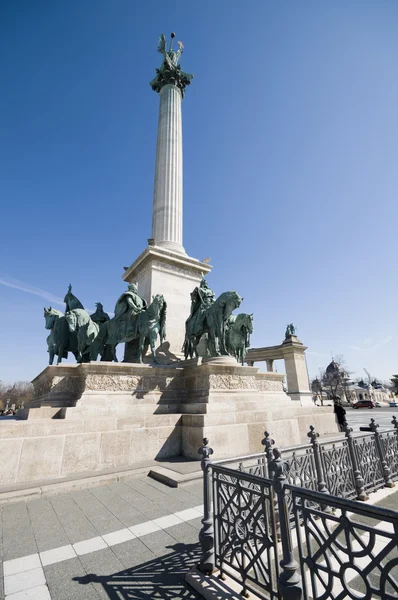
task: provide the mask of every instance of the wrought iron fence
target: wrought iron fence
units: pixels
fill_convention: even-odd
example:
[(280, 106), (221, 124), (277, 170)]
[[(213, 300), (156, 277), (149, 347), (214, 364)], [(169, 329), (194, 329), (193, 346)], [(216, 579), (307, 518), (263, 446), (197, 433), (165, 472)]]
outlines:
[[(348, 426), (344, 430), (345, 436), (340, 439), (324, 442), (319, 442), (313, 426), (308, 434), (311, 443), (283, 449), (284, 460), (289, 464), (288, 483), (317, 491), (327, 491), (332, 494), (349, 499), (367, 500), (368, 493), (386, 485), (390, 486), (393, 480), (398, 480), (398, 421), (394, 416), (392, 422), (394, 429), (378, 433), (378, 425), (371, 419), (368, 434), (354, 434)], [(226, 465), (233, 466), (246, 473), (266, 477), (272, 477), (268, 466), (273, 459), (272, 448), (275, 442), (271, 438), (269, 433), (265, 431), (265, 437), (262, 442), (265, 447), (264, 452), (222, 461)]]
[(212, 469), (212, 476), (214, 507), (215, 564), (220, 570), (221, 576), (225, 573), (242, 585), (242, 594), (246, 595), (248, 591), (273, 599), (279, 597), (277, 584), (278, 570), (275, 512), (272, 485), (270, 480), (220, 466), (214, 465)]
[(322, 494), (287, 485), (292, 498), (292, 511), (295, 517), (297, 537), (297, 560), (299, 565), (302, 584), (302, 596), (306, 599), (324, 599), (337, 600), (345, 598), (351, 598), (392, 600), (398, 598), (398, 512), (375, 506), (370, 506), (334, 497), (328, 499), (328, 504), (332, 511), (326, 512), (314, 507), (314, 501), (323, 501)]
[(377, 424), (371, 419), (369, 435), (354, 436), (347, 426), (344, 439), (321, 444), (312, 426), (309, 433), (310, 445), (287, 449), (287, 458), (280, 452), (267, 432), (264, 441), (265, 453), (211, 463), (210, 458), (213, 452), (206, 439), (201, 449), (204, 478), (204, 518), (199, 538), (202, 546), (202, 555), (199, 567), (206, 575), (218, 568), (222, 578), (227, 575), (242, 585), (242, 596), (250, 591), (265, 600), (342, 600), (346, 598), (398, 600), (398, 512), (356, 502), (352, 498), (367, 499), (366, 492), (384, 485), (393, 487), (393, 479), (398, 479), (398, 421), (393, 417), (394, 430), (379, 433)]
[[(323, 472), (325, 475), (325, 480), (326, 486), (330, 494), (346, 498), (355, 498), (357, 494), (355, 483), (354, 469), (352, 463), (347, 439), (343, 439), (330, 444), (320, 443), (320, 450)], [(314, 485), (310, 489), (316, 489)]]

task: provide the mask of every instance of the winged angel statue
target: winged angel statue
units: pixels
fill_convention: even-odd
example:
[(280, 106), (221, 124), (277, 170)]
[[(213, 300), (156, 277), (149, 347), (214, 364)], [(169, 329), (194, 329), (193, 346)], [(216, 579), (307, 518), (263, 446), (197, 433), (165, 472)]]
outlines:
[(156, 77), (149, 83), (154, 91), (159, 92), (164, 85), (171, 84), (176, 85), (181, 91), (183, 96), (186, 85), (190, 85), (193, 75), (182, 71), (179, 62), (184, 47), (181, 41), (176, 42), (180, 48), (176, 51), (173, 50), (173, 41), (175, 37), (175, 33), (172, 33), (169, 49), (167, 52), (167, 44), (165, 34), (160, 34), (157, 51), (162, 54), (164, 58), (160, 69), (156, 69)]

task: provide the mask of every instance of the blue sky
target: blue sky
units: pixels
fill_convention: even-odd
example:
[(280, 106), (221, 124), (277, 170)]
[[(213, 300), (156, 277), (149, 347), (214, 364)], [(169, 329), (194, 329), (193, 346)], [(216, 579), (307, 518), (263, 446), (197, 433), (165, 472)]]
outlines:
[(0, 224), (0, 380), (31, 379), (47, 365), (43, 305), (61, 308), (68, 284), (89, 309), (99, 300), (109, 312), (125, 287), (120, 274), (144, 249), (150, 234), (158, 100), (149, 83), (162, 59), (156, 51), (158, 34), (174, 31), (185, 46), (182, 68), (196, 75), (183, 103), (184, 161), (184, 245), (189, 254), (200, 259), (211, 257), (214, 267), (209, 282), (217, 294), (235, 288), (244, 298), (243, 311), (255, 313), (254, 347), (281, 343), (287, 323), (293, 321), (303, 342), (308, 346), (308, 368), (313, 375), (330, 361), (331, 353), (344, 355), (349, 369), (361, 376), (363, 367), (382, 380), (398, 371), (395, 343), (397, 336), (397, 289), (396, 266), (398, 116), (397, 39), (398, 3), (394, 0), (353, 0), (315, 1), (226, 0), (179, 3), (95, 0), (78, 1), (4, 0), (0, 4)]

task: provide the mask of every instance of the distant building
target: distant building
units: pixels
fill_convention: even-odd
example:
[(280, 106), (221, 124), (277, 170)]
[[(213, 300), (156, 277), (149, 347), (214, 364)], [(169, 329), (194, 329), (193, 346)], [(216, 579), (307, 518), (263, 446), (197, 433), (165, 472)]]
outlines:
[(366, 383), (362, 380), (351, 383), (346, 388), (346, 400), (352, 404), (362, 400), (371, 400), (375, 402), (385, 403), (389, 403), (391, 393), (384, 385), (376, 380), (373, 380), (370, 384)]
[(367, 383), (362, 380), (352, 380), (348, 372), (336, 362), (332, 360), (325, 370), (325, 374), (322, 381), (323, 397), (325, 392), (329, 400), (337, 399), (352, 404), (362, 400), (373, 400), (374, 402), (389, 403), (391, 395), (391, 391), (375, 378), (371, 383)]

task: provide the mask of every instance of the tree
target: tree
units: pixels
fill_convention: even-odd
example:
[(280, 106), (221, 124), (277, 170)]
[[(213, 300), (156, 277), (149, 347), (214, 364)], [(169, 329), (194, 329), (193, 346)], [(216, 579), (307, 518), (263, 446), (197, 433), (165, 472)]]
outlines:
[(322, 380), (323, 374), (322, 376), (322, 373), (320, 378), (316, 377), (311, 383), (311, 390), (312, 392), (315, 396), (315, 401), (319, 399), (322, 407), (323, 405), (323, 399), (324, 401), (323, 394), (324, 392)]
[(30, 401), (33, 397), (33, 386), (30, 382), (26, 381), (18, 381), (10, 385), (0, 382), (0, 408), (4, 409), (8, 400), (10, 407), (13, 403), (17, 406), (26, 406)]
[(394, 395), (397, 395), (398, 393), (398, 374), (394, 374), (390, 380), (391, 384), (391, 390), (393, 391)]
[(5, 406), (6, 398), (6, 394), (8, 387), (4, 382), (0, 381), (0, 410), (3, 410)]

